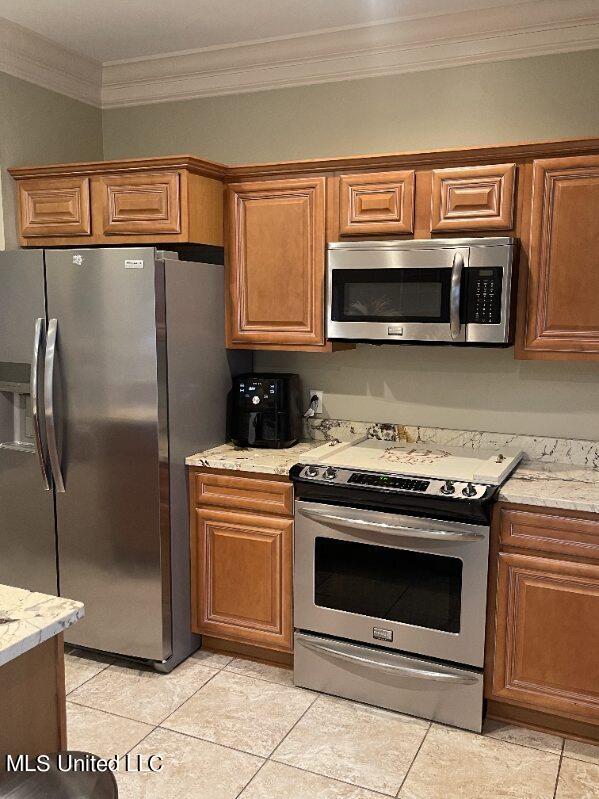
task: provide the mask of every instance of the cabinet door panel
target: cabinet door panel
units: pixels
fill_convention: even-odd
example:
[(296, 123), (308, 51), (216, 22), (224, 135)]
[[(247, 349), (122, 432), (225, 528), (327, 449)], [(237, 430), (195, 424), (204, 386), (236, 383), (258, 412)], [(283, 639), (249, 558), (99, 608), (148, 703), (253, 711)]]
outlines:
[(293, 515), (293, 487), (290, 482), (271, 479), (264, 479), (242, 476), (207, 473), (200, 473), (195, 475), (195, 500), (197, 504), (203, 505), (281, 515)]
[(597, 356), (599, 352), (599, 262), (599, 155), (535, 161), (533, 172), (533, 196), (527, 301), (526, 350), (541, 353), (586, 353)]
[(195, 632), (222, 638), (285, 651), (292, 650), (292, 520), (202, 508), (195, 510), (195, 536), (193, 572), (193, 623)]
[(324, 345), (325, 188), (325, 178), (232, 184), (228, 191), (229, 225), (228, 267), (229, 271), (228, 345), (251, 344)]
[(501, 553), (499, 557), (495, 654), (491, 698), (577, 719), (599, 722), (599, 567), (524, 555)]
[(18, 185), (20, 204), (20, 232), (23, 237), (38, 237), (76, 235), (89, 235), (91, 231), (90, 198), (89, 178), (44, 178), (19, 181)]
[(498, 513), (501, 543), (503, 547), (514, 547), (540, 552), (599, 560), (599, 520), (562, 516), (559, 510), (544, 513), (539, 511), (532, 512), (514, 508), (499, 507)]
[(516, 171), (515, 164), (502, 164), (490, 166), (481, 166), (433, 170), (432, 205), (431, 231), (436, 232), (443, 231), (511, 229), (513, 222), (515, 175)]
[(103, 234), (144, 233), (181, 233), (179, 173), (175, 172), (164, 172), (102, 177), (98, 179), (102, 187), (103, 217)]
[(404, 234), (413, 232), (414, 200), (414, 170), (374, 173), (358, 175), (344, 175), (340, 177), (340, 235)]

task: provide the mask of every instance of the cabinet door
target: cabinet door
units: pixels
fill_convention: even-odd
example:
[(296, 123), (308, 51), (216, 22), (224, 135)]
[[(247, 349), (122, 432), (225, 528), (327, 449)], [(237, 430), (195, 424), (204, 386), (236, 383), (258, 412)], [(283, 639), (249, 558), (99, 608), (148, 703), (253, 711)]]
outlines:
[(596, 358), (599, 352), (599, 155), (535, 161), (533, 169), (533, 198), (531, 222), (525, 351), (526, 357), (547, 357), (577, 353), (579, 357)]
[(515, 164), (500, 164), (500, 165), (454, 168), (432, 170), (432, 211), (431, 228), (432, 232), (454, 231), (511, 229), (513, 222), (515, 177), (516, 169)]
[(90, 197), (89, 178), (37, 178), (19, 181), (18, 185), (20, 209), (20, 233), (23, 238), (77, 235), (91, 235)]
[(181, 223), (179, 174), (175, 172), (158, 172), (122, 175), (104, 176), (97, 178), (102, 188), (103, 234), (176, 234), (181, 232)]
[(340, 235), (405, 234), (413, 232), (414, 200), (414, 170), (341, 176), (339, 185), (340, 191), (340, 230)]
[(596, 723), (599, 719), (599, 566), (517, 554), (501, 553), (499, 557), (496, 608), (495, 652), (492, 681), (492, 699), (515, 703), (532, 709)]
[(325, 178), (311, 178), (234, 184), (228, 190), (229, 234), (228, 265), (229, 284), (227, 338), (228, 346), (244, 345), (324, 345), (325, 193)]
[(283, 651), (292, 651), (292, 546), (293, 520), (198, 507), (195, 511), (195, 530), (192, 567), (193, 629), (198, 633)]

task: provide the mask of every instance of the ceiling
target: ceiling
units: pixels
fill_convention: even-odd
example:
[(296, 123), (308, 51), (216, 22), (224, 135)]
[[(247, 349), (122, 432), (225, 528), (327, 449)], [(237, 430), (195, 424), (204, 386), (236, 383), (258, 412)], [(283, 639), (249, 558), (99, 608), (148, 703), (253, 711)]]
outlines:
[(559, 52), (599, 48), (599, 0), (300, 0), (169, 0), (162, 2), (131, 0), (0, 0), (0, 70), (101, 107), (134, 105), (337, 81)]

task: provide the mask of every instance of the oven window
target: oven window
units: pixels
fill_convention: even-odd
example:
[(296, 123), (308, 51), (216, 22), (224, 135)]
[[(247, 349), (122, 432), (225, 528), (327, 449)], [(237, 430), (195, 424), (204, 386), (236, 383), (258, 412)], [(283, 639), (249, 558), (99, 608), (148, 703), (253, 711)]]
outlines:
[(458, 558), (319, 537), (315, 541), (315, 604), (322, 607), (459, 634), (462, 584), (462, 561)]
[(403, 269), (334, 269), (332, 273), (332, 318), (336, 321), (423, 322), (449, 322), (449, 297), (451, 270), (445, 268)]

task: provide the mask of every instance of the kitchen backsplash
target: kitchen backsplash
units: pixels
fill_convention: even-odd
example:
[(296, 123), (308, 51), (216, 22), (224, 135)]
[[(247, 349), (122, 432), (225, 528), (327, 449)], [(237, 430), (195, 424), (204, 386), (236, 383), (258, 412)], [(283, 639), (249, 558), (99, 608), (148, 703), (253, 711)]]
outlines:
[(480, 432), (428, 427), (319, 418), (313, 418), (306, 421), (306, 438), (322, 441), (346, 441), (358, 435), (390, 441), (479, 448), (507, 447), (521, 449), (525, 454), (525, 459), (550, 463), (563, 463), (578, 466), (599, 469), (599, 442), (586, 440), (554, 438), (489, 432)]

